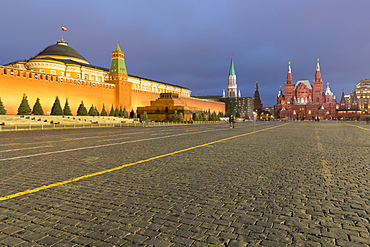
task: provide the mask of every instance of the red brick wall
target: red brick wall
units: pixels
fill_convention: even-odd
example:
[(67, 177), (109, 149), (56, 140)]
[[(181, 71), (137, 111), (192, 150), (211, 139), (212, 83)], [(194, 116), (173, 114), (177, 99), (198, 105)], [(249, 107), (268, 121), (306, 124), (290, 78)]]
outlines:
[(51, 108), (55, 100), (56, 96), (58, 96), (63, 109), (67, 97), (72, 113), (75, 115), (82, 100), (88, 111), (92, 104), (100, 111), (101, 111), (103, 103), (108, 111), (114, 101), (114, 94), (115, 92), (114, 85), (107, 85), (75, 79), (65, 79), (61, 80), (59, 77), (48, 75), (0, 68), (0, 97), (7, 111), (7, 114), (17, 114), (17, 110), (21, 102), (23, 94), (26, 94), (31, 110), (37, 98), (39, 98), (45, 114), (50, 114)]
[[(7, 111), (7, 114), (17, 114), (17, 110), (21, 102), (23, 94), (26, 94), (31, 110), (37, 98), (39, 98), (45, 114), (50, 114), (51, 108), (55, 100), (55, 97), (58, 96), (63, 109), (67, 97), (73, 115), (76, 115), (79, 106), (82, 100), (88, 111), (92, 104), (97, 107), (99, 113), (105, 103), (105, 108), (108, 112), (113, 104), (114, 107), (121, 107), (116, 105), (116, 90), (114, 84), (104, 83), (101, 84), (77, 79), (66, 79), (55, 76), (38, 73), (33, 73), (26, 71), (22, 71), (4, 68), (0, 68), (0, 97)], [(135, 110), (140, 106), (149, 106), (150, 102), (159, 98), (159, 93), (141, 91), (132, 89), (131, 92), (131, 106), (123, 100), (130, 97), (122, 97), (123, 106), (128, 111)], [(179, 98), (186, 102), (187, 106), (200, 108), (206, 111), (211, 110), (211, 112), (215, 111), (216, 113), (225, 111), (225, 104), (221, 102), (217, 102), (185, 97)]]

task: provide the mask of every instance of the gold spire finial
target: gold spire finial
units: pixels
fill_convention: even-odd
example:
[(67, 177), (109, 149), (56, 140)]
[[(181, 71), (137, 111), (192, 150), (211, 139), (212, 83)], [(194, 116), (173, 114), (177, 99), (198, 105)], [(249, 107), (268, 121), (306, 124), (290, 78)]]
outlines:
[(290, 65), (291, 63), (289, 60), (288, 64)]

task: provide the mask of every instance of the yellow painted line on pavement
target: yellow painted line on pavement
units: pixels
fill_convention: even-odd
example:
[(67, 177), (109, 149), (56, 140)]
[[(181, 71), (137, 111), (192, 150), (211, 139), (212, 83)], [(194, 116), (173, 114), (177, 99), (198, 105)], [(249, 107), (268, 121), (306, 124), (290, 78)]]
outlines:
[(345, 123), (343, 124), (347, 125), (359, 128), (365, 130), (370, 130), (369, 128), (366, 128), (352, 124)]
[(135, 162), (123, 165), (109, 169), (93, 173), (78, 177), (73, 179), (55, 183), (24, 191), (9, 195), (0, 197), (0, 201), (2, 201), (10, 199), (24, 195), (31, 194), (43, 190), (51, 188), (70, 183), (78, 181), (84, 179), (101, 175), (122, 169), (131, 166), (158, 159), (161, 158), (171, 156), (180, 153), (210, 145), (229, 140), (237, 138), (272, 129), (286, 125), (287, 123), (283, 124), (246, 133), (218, 140), (203, 144), (176, 151), (169, 153), (142, 160)]

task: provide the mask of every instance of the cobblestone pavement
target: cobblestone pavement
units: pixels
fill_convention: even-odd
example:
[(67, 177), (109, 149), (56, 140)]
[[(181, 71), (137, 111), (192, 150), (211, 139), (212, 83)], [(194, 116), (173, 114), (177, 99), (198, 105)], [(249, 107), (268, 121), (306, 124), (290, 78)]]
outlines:
[(235, 129), (228, 128), (227, 124), (142, 128), (116, 128), (69, 130), (55, 130), (0, 133), (0, 245), (10, 246), (234, 246), (370, 246), (370, 126), (357, 122), (349, 124), (334, 122), (295, 122), (287, 123), (273, 122), (251, 123), (239, 123)]

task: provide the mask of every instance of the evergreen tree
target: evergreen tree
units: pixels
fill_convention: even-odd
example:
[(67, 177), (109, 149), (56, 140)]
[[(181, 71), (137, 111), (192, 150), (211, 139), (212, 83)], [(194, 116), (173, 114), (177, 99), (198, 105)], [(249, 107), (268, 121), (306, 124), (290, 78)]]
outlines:
[(72, 113), (68, 102), (68, 98), (67, 97), (63, 111), (63, 115), (70, 116), (72, 116)]
[(116, 108), (114, 112), (114, 116), (117, 117), (119, 116), (119, 112), (120, 112), (116, 106)]
[(108, 116), (108, 113), (106, 112), (104, 104), (103, 103), (103, 107), (100, 115), (103, 116)]
[(126, 108), (124, 108), (123, 111), (123, 116), (124, 118), (128, 118), (128, 114), (126, 110)]
[(215, 111), (211, 114), (210, 119), (212, 121), (218, 121), (218, 116)]
[(147, 121), (148, 120), (148, 116), (146, 111), (145, 110), (142, 117), (142, 121)]
[(78, 110), (77, 111), (77, 116), (86, 116), (88, 115), (87, 110), (83, 103), (83, 100), (79, 106)]
[(44, 112), (40, 103), (40, 101), (38, 97), (33, 107), (32, 114), (37, 115), (44, 115)]
[(218, 121), (222, 120), (220, 119), (222, 115), (222, 113), (220, 111), (217, 115), (217, 121)]
[(123, 116), (123, 110), (121, 105), (118, 113), (118, 116), (121, 117)]
[(99, 116), (99, 112), (96, 106), (95, 105), (96, 116)]
[(196, 114), (194, 118), (194, 121), (201, 121), (198, 119), (200, 119), (198, 114)]
[(109, 115), (110, 116), (114, 116), (115, 115), (115, 111), (113, 107), (113, 105), (112, 105)]
[(134, 112), (133, 118), (137, 118), (138, 117), (136, 112)]
[(97, 116), (97, 112), (93, 105), (92, 105), (89, 110), (88, 115), (91, 116)]
[(172, 120), (172, 121), (176, 121), (174, 122), (179, 121), (178, 114), (177, 115), (177, 110), (175, 110), (174, 113)]
[(19, 112), (16, 114), (21, 115), (30, 115), (31, 111), (31, 109), (28, 103), (27, 96), (24, 94), (20, 105), (17, 112)]
[(63, 111), (61, 107), (60, 101), (57, 95), (56, 98), (51, 110), (51, 114), (49, 115), (63, 115)]
[(206, 121), (206, 117), (204, 112), (201, 112), (199, 117), (199, 121)]
[(7, 111), (4, 106), (3, 102), (1, 101), (1, 97), (0, 99), (0, 115), (5, 115)]
[(179, 120), (177, 121), (183, 122), (184, 121), (184, 117), (182, 112), (180, 112), (179, 116)]

